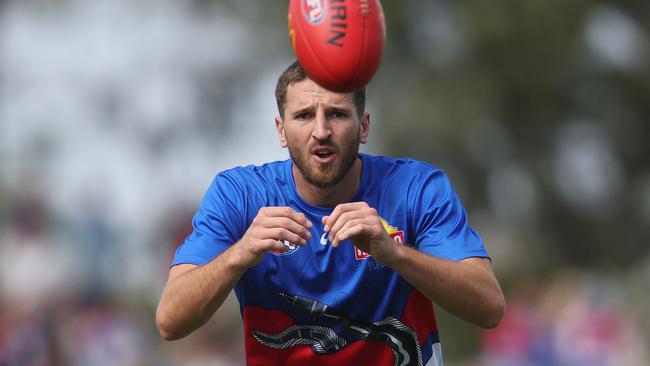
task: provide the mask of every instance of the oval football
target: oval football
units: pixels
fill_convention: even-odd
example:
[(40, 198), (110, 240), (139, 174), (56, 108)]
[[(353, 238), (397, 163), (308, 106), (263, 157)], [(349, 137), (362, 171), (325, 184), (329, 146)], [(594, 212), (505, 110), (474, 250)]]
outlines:
[(289, 36), (297, 58), (310, 78), (325, 88), (337, 92), (351, 92), (365, 86), (375, 74), (379, 66), (383, 53), (385, 41), (385, 22), (382, 8), (379, 0), (291, 0), (289, 7)]

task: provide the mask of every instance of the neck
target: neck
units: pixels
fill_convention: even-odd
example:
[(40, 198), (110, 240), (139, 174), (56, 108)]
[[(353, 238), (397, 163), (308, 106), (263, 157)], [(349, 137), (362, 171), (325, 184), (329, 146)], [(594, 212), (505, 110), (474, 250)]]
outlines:
[(306, 181), (294, 163), (292, 168), (292, 172), (296, 186), (296, 189), (300, 197), (305, 201), (313, 205), (323, 207), (333, 207), (341, 203), (350, 202), (356, 194), (359, 188), (362, 163), (360, 158), (357, 158), (353, 165), (342, 179), (338, 183), (333, 186), (325, 188), (319, 188)]

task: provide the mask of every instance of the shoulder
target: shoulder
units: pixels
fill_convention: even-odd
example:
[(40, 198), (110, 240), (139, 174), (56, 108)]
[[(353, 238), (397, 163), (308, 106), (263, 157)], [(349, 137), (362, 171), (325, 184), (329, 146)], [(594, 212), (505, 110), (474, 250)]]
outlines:
[(251, 165), (234, 167), (220, 172), (215, 176), (213, 184), (220, 185), (229, 185), (239, 187), (258, 187), (262, 189), (272, 182), (286, 179), (285, 169), (288, 160), (271, 162), (260, 165)]
[(252, 213), (256, 213), (258, 208), (268, 204), (270, 197), (277, 197), (281, 179), (286, 181), (284, 167), (287, 161), (278, 161), (260, 165), (252, 165), (235, 167), (219, 172), (212, 181), (202, 202), (202, 207), (210, 210), (219, 208), (225, 214), (231, 214), (238, 211), (245, 217)]
[(453, 196), (453, 189), (447, 174), (441, 169), (426, 162), (410, 158), (398, 158), (364, 155), (364, 162), (368, 162), (368, 185), (385, 195), (395, 195), (401, 197), (410, 205), (416, 205), (426, 202), (438, 204), (447, 200)]
[(411, 181), (422, 182), (422, 180), (437, 179), (447, 180), (447, 176), (443, 170), (429, 163), (416, 159), (404, 157), (397, 158), (384, 156), (377, 156), (362, 154), (363, 161), (368, 164), (369, 168), (375, 175), (379, 174), (385, 177), (393, 177), (400, 178), (406, 181)]
[(260, 165), (252, 165), (235, 167), (219, 172), (214, 178), (208, 190), (208, 196), (240, 204), (246, 203), (251, 207), (269, 205), (273, 199), (284, 195), (291, 185), (288, 179), (287, 169), (290, 169), (290, 160), (276, 161)]

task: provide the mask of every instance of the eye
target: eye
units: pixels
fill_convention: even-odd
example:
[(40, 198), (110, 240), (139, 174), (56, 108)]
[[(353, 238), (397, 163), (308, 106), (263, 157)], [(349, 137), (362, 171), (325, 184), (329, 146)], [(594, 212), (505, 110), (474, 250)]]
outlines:
[(299, 120), (307, 120), (312, 118), (312, 113), (308, 112), (303, 112), (294, 116), (294, 119)]
[(334, 111), (329, 115), (333, 118), (338, 119), (344, 119), (348, 117), (348, 114), (342, 111)]

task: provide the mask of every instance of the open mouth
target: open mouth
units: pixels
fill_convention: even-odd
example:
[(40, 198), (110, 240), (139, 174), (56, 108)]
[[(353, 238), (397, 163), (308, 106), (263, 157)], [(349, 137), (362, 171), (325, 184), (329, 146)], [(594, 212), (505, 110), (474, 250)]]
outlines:
[(336, 154), (334, 150), (334, 149), (327, 147), (318, 147), (312, 150), (312, 155), (315, 159), (316, 160), (321, 163), (328, 163), (334, 160)]

